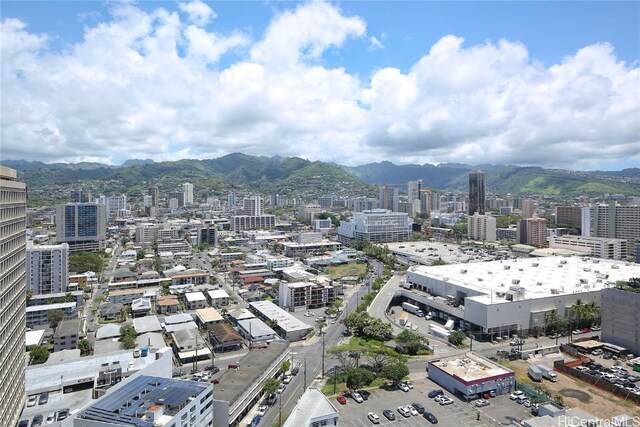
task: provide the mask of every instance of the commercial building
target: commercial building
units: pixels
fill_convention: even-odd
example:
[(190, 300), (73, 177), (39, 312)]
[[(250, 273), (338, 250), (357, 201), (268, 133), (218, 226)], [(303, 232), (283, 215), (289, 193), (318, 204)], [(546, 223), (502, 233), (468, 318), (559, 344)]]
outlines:
[(26, 184), (16, 181), (17, 174), (15, 170), (0, 165), (0, 266), (0, 335), (1, 339), (0, 356), (0, 418), (10, 426), (16, 425), (23, 406), (25, 395), (25, 362), (24, 358), (25, 338), (25, 327), (26, 287), (25, 283), (26, 235)]
[(79, 337), (80, 323), (80, 319), (77, 318), (73, 319), (67, 319), (63, 320), (59, 323), (53, 338), (54, 346), (54, 353), (63, 350), (72, 350), (77, 348)]
[(184, 201), (184, 205), (187, 206), (193, 205), (194, 199), (193, 193), (194, 187), (192, 183), (184, 183), (183, 185)]
[(595, 303), (599, 306), (601, 291), (617, 281), (640, 276), (640, 265), (607, 260), (573, 257), (526, 258), (459, 265), (431, 266), (411, 266), (407, 273), (407, 283), (413, 289), (399, 289), (399, 297), (412, 301), (425, 311), (432, 311), (435, 318), (452, 320), (479, 333), (499, 336), (544, 325), (547, 314), (554, 310), (561, 317), (569, 316), (570, 309), (579, 299), (583, 304)]
[(326, 396), (318, 388), (310, 387), (304, 393), (285, 422), (283, 427), (308, 427), (331, 426), (339, 426), (339, 413), (336, 408)]
[(26, 307), (26, 326), (32, 328), (41, 325), (45, 325), (49, 323), (48, 313), (51, 311), (58, 310), (63, 312), (66, 318), (71, 319), (77, 317), (77, 307), (76, 302), (71, 302), (67, 303), (61, 303), (32, 306)]
[(27, 289), (34, 294), (44, 294), (61, 293), (66, 292), (69, 281), (68, 273), (69, 263), (69, 249), (68, 244), (64, 243), (60, 245), (37, 246), (27, 250), (27, 262), (26, 277)]
[(265, 321), (274, 321), (277, 326), (275, 329), (281, 337), (287, 340), (292, 341), (303, 339), (313, 328), (277, 306), (270, 301), (257, 301), (249, 303), (249, 309), (259, 318)]
[(482, 215), (485, 213), (485, 175), (483, 171), (477, 170), (469, 172), (469, 197), (468, 214), (472, 215), (477, 212)]
[(632, 354), (640, 354), (640, 326), (638, 323), (638, 314), (640, 311), (640, 283), (634, 287), (625, 287), (621, 286), (617, 288), (603, 289), (601, 299), (601, 341), (620, 346), (628, 349)]
[(273, 341), (278, 336), (276, 332), (264, 322), (256, 318), (251, 319), (238, 321), (238, 331), (244, 338), (253, 343), (258, 342), (264, 342)]
[(495, 391), (497, 395), (510, 394), (515, 388), (515, 373), (500, 365), (471, 352), (462, 355), (438, 360), (433, 360), (428, 363), (428, 374), (429, 378), (451, 393), (462, 398), (474, 396), (484, 392)]
[(468, 238), (471, 240), (491, 242), (496, 242), (496, 218), (489, 215), (482, 215), (476, 212), (476, 213), (468, 217)]
[(619, 205), (613, 201), (608, 204), (602, 204), (590, 207), (583, 208), (582, 225), (582, 235), (587, 236), (623, 239), (634, 241), (640, 238), (640, 205)]
[(68, 243), (70, 252), (89, 251), (97, 251), (106, 249), (106, 226), (107, 220), (106, 205), (94, 203), (79, 203), (73, 204), (56, 205), (56, 241), (58, 244), (63, 243)]
[(279, 285), (279, 298), (278, 300), (279, 306), (289, 311), (303, 310), (330, 306), (335, 302), (335, 293), (333, 285), (324, 284), (320, 284), (309, 282), (298, 282), (294, 283), (284, 282)]
[(555, 224), (558, 225), (576, 227), (582, 227), (582, 207), (578, 206), (557, 206), (555, 209)]
[(517, 225), (517, 231), (518, 243), (543, 247), (547, 245), (547, 232), (546, 219), (542, 218), (538, 218), (534, 216), (533, 218), (524, 219), (519, 221)]
[(196, 382), (141, 375), (132, 379), (119, 388), (104, 396), (96, 402), (79, 412), (74, 422), (74, 427), (95, 427), (101, 425), (147, 427), (163, 427), (188, 426), (213, 427), (213, 385), (209, 383)]
[(549, 236), (549, 247), (567, 249), (582, 252), (594, 257), (600, 258), (622, 260), (626, 260), (628, 253), (628, 241), (623, 239), (605, 238), (585, 236), (567, 235), (560, 236)]
[(411, 233), (413, 221), (409, 217), (407, 213), (401, 213), (383, 209), (377, 209), (368, 211), (354, 213), (351, 221), (341, 221), (340, 225), (337, 230), (337, 239), (342, 243), (347, 245), (354, 241), (362, 241), (371, 243), (394, 242), (398, 242), (407, 241)]
[(307, 243), (289, 242), (283, 242), (284, 252), (285, 256), (294, 258), (295, 257), (302, 257), (310, 254), (315, 255), (336, 250), (342, 245), (339, 242), (326, 240), (322, 240)]

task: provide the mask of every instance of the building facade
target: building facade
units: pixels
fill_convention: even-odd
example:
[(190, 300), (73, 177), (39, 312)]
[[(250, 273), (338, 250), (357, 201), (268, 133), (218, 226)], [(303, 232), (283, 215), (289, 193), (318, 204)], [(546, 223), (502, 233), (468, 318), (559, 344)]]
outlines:
[(581, 227), (582, 223), (582, 207), (578, 206), (557, 206), (555, 209), (555, 221), (556, 225), (559, 225), (575, 227)]
[(246, 215), (235, 215), (231, 217), (231, 231), (240, 232), (247, 230), (252, 230), (256, 229), (265, 230), (269, 230), (274, 229), (276, 220), (275, 215), (248, 216)]
[(26, 277), (27, 289), (31, 291), (33, 295), (63, 293), (67, 291), (67, 286), (69, 282), (69, 277), (68, 273), (69, 265), (69, 249), (68, 244), (64, 243), (59, 245), (37, 246), (27, 250), (27, 262)]
[(485, 175), (483, 171), (477, 170), (469, 173), (469, 197), (468, 214), (472, 215), (476, 213), (483, 214), (485, 213)]
[(279, 297), (278, 302), (280, 307), (290, 311), (303, 310), (331, 306), (335, 301), (335, 291), (332, 285), (318, 284), (310, 282), (298, 282), (294, 283), (282, 282), (279, 288)]
[(393, 212), (389, 210), (381, 209), (354, 213), (351, 221), (342, 221), (337, 231), (339, 241), (344, 244), (349, 244), (353, 241), (362, 241), (371, 243), (392, 242), (398, 242), (407, 241), (410, 236), (413, 222), (406, 213)]
[(398, 212), (399, 194), (399, 190), (386, 184), (379, 186), (379, 194), (378, 205), (380, 209), (385, 209), (389, 210), (393, 212)]
[(106, 205), (94, 203), (80, 203), (76, 204), (70, 204), (58, 205), (56, 208), (56, 240), (58, 244), (63, 243), (68, 243), (70, 252), (87, 251), (97, 251), (106, 249), (106, 226), (107, 220), (106, 209)]
[(563, 235), (559, 236), (549, 236), (549, 247), (574, 250), (586, 253), (592, 256), (600, 258), (622, 260), (626, 260), (628, 253), (628, 241), (623, 239), (604, 238), (570, 235)]
[(632, 354), (640, 354), (640, 326), (638, 322), (638, 314), (640, 311), (640, 288), (634, 291), (614, 288), (603, 289), (601, 299), (601, 341), (613, 344), (629, 349)]
[(468, 217), (468, 239), (473, 240), (491, 242), (496, 242), (496, 218), (489, 215), (481, 215), (476, 212), (474, 215)]
[(586, 208), (583, 208), (582, 225), (582, 235), (587, 236), (613, 238), (623, 239), (635, 241), (640, 238), (640, 205), (619, 205), (613, 201), (608, 204), (602, 204)]
[(518, 243), (530, 245), (536, 245), (540, 247), (544, 247), (547, 246), (547, 231), (546, 220), (543, 218), (538, 218), (534, 217), (532, 218), (524, 219), (519, 221), (517, 227), (517, 231)]
[(184, 201), (184, 205), (188, 206), (193, 205), (194, 201), (194, 199), (193, 192), (194, 188), (192, 183), (184, 183), (183, 185)]
[(0, 337), (0, 403), (0, 419), (9, 426), (16, 425), (22, 410), (25, 397), (25, 364), (24, 353), (26, 332), (25, 327), (26, 294), (25, 277), (26, 239), (26, 184), (16, 181), (17, 171), (0, 165), (0, 266)]

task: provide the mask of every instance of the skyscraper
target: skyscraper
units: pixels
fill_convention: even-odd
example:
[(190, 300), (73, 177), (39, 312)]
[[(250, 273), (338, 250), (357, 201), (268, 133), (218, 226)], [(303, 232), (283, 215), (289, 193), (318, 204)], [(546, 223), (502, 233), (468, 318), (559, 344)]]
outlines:
[(69, 204), (57, 205), (56, 210), (56, 239), (57, 243), (68, 243), (70, 252), (85, 251), (96, 251), (105, 249), (106, 245), (106, 205), (91, 203), (80, 203), (76, 204)]
[(534, 201), (531, 199), (524, 199), (522, 203), (522, 219), (525, 219), (532, 218), (534, 215), (535, 210), (534, 205)]
[(233, 213), (235, 210), (235, 202), (236, 204), (235, 193), (232, 191), (230, 191), (227, 196), (227, 207), (228, 211)]
[(262, 197), (258, 196), (252, 196), (254, 197), (243, 198), (243, 215), (250, 216), (262, 216), (263, 212), (264, 203)]
[(25, 283), (26, 233), (26, 184), (16, 181), (17, 171), (0, 165), (0, 239), (2, 246), (0, 253), (0, 263), (3, 267), (0, 272), (0, 419), (4, 425), (11, 426), (16, 425), (23, 406), (25, 394), (25, 365), (24, 352), (25, 346), (26, 288)]
[(407, 187), (407, 191), (409, 204), (415, 200), (419, 200), (420, 198), (420, 192), (422, 188), (422, 181), (423, 180), (419, 179), (415, 181), (409, 181)]
[(477, 212), (482, 215), (485, 213), (485, 177), (484, 172), (480, 170), (469, 172), (469, 203), (468, 214), (472, 215)]
[(87, 190), (80, 189), (78, 190), (72, 190), (70, 194), (70, 202), (73, 203), (84, 203), (91, 202), (91, 192)]
[(148, 189), (148, 193), (151, 197), (152, 199), (151, 203), (151, 207), (158, 207), (159, 205), (159, 200), (158, 195), (159, 195), (157, 186), (153, 186)]
[(64, 243), (60, 245), (37, 246), (27, 250), (27, 258), (26, 279), (27, 289), (34, 294), (41, 294), (62, 293), (67, 291), (69, 262), (69, 249), (68, 244)]
[(187, 206), (193, 205), (193, 199), (194, 201), (193, 194), (193, 190), (194, 188), (192, 183), (184, 183), (183, 185), (184, 199), (184, 204)]
[(398, 212), (398, 190), (395, 188), (393, 188), (386, 184), (379, 186), (379, 202), (378, 204), (380, 209), (385, 209), (389, 210), (393, 212)]

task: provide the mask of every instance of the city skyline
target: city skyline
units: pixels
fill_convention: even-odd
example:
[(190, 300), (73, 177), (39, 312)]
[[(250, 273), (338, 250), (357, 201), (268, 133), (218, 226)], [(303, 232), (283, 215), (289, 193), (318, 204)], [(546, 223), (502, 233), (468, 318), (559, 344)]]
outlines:
[(575, 169), (620, 169), (637, 165), (640, 160), (640, 70), (638, 66), (639, 3), (574, 2), (558, 4), (465, 3), (452, 6), (437, 2), (409, 3), (394, 8), (388, 3), (242, 3), (193, 3), (145, 2), (140, 4), (55, 2), (38, 9), (33, 2), (5, 2), (2, 14), (2, 138), (2, 158), (63, 162), (96, 161), (117, 165), (130, 158), (152, 158), (157, 161), (184, 158), (213, 158), (232, 152), (299, 157), (351, 165), (390, 160), (398, 164), (459, 162), (472, 164), (501, 163)]

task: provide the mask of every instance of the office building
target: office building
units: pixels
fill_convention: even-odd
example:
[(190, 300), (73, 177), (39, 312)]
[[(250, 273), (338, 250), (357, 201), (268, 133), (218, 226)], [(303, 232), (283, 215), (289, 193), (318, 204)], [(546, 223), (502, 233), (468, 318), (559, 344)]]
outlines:
[(379, 186), (379, 194), (378, 205), (380, 209), (385, 209), (389, 210), (393, 212), (398, 212), (399, 194), (398, 189), (394, 188), (387, 184)]
[(422, 218), (430, 218), (433, 207), (433, 194), (432, 190), (426, 189), (421, 189), (419, 195), (420, 209), (420, 213)]
[(314, 220), (316, 215), (322, 212), (322, 209), (320, 205), (316, 203), (311, 203), (303, 205), (298, 208), (298, 216), (304, 220), (310, 222)]
[(524, 219), (519, 221), (517, 225), (517, 229), (518, 243), (530, 245), (536, 245), (540, 247), (545, 247), (547, 244), (547, 231), (546, 220), (543, 218), (538, 218), (534, 216), (533, 218)]
[[(638, 314), (640, 311), (640, 283), (634, 287), (630, 286), (620, 286), (616, 288), (603, 289), (601, 299), (601, 341), (620, 346), (628, 349), (633, 354), (640, 354), (640, 325), (638, 322)], [(634, 277), (640, 277), (637, 273)]]
[(318, 388), (310, 387), (304, 392), (282, 427), (308, 427), (331, 426), (339, 426), (339, 413), (336, 408), (326, 396)]
[(468, 214), (472, 215), (477, 212), (482, 215), (485, 213), (485, 175), (483, 171), (477, 170), (469, 173), (469, 197)]
[(496, 218), (489, 215), (482, 215), (476, 212), (474, 215), (468, 217), (468, 238), (471, 240), (491, 242), (496, 242)]
[(172, 208), (172, 204), (171, 200), (174, 199), (175, 201), (174, 203), (176, 207), (174, 208), (181, 208), (185, 206), (185, 192), (183, 191), (173, 191), (168, 194), (169, 200), (169, 207)]
[(106, 206), (94, 203), (80, 203), (76, 204), (71, 204), (57, 205), (56, 210), (56, 240), (58, 244), (63, 243), (68, 243), (70, 252), (85, 251), (93, 251), (104, 250), (106, 247), (106, 225), (107, 221), (106, 210)]
[(530, 199), (524, 199), (522, 203), (522, 219), (528, 219), (533, 217), (535, 212), (535, 207), (534, 200)]
[(70, 197), (69, 199), (70, 203), (88, 203), (92, 201), (91, 196), (91, 192), (87, 190), (80, 189), (78, 190), (72, 190), (70, 193)]
[(264, 209), (264, 202), (261, 196), (252, 196), (254, 197), (243, 198), (243, 215), (248, 216), (262, 216)]
[(415, 200), (419, 200), (420, 198), (420, 193), (422, 189), (422, 181), (423, 180), (419, 179), (415, 181), (409, 181), (407, 185), (407, 190), (408, 200), (409, 204)]
[(582, 235), (587, 236), (612, 238), (623, 239), (634, 241), (640, 238), (640, 205), (618, 205), (613, 201), (607, 204), (602, 204), (590, 207), (583, 208), (582, 223)]
[(54, 294), (66, 292), (69, 281), (68, 268), (69, 270), (69, 248), (68, 244), (64, 243), (59, 245), (37, 246), (27, 250), (26, 286), (34, 295), (43, 294)]
[(182, 426), (213, 427), (213, 384), (140, 375), (128, 381), (120, 387), (79, 412), (74, 422), (74, 427), (95, 427), (99, 425), (149, 427), (173, 427)]
[(150, 207), (159, 207), (159, 191), (157, 186), (153, 186), (148, 189), (148, 195), (151, 196), (151, 203)]
[(186, 206), (190, 206), (194, 204), (194, 199), (193, 192), (194, 188), (192, 183), (184, 183), (183, 186), (184, 199), (184, 203)]
[(555, 223), (557, 226), (574, 227), (578, 228), (582, 226), (582, 207), (578, 206), (557, 206), (555, 209)]
[(563, 235), (559, 236), (549, 236), (549, 247), (553, 248), (568, 249), (584, 253), (594, 257), (600, 258), (622, 260), (626, 260), (628, 253), (628, 241), (623, 239), (604, 238), (570, 235)]
[(0, 328), (0, 419), (9, 426), (16, 425), (22, 410), (25, 397), (25, 326), (26, 292), (25, 287), (26, 231), (26, 185), (16, 180), (18, 174), (15, 170), (0, 165), (0, 240), (1, 244), (0, 259)]
[(366, 210), (370, 210), (377, 209), (379, 206), (378, 200), (373, 198), (356, 198), (351, 200), (349, 206), (353, 212), (361, 212)]
[(410, 236), (413, 222), (406, 213), (393, 212), (389, 210), (381, 209), (366, 211), (354, 213), (352, 219), (348, 221), (341, 221), (340, 225), (337, 230), (337, 240), (348, 246), (352, 241), (363, 241), (371, 243), (392, 242), (399, 242), (408, 240)]
[(521, 258), (509, 260), (427, 267), (414, 265), (408, 269), (406, 282), (412, 289), (399, 289), (402, 299), (412, 301), (426, 312), (430, 311), (435, 318), (453, 320), (460, 325), (477, 332), (487, 334), (489, 338), (517, 333), (518, 329), (530, 329), (545, 324), (547, 314), (554, 309), (559, 317), (568, 317), (572, 306), (579, 300), (585, 304), (593, 303), (600, 305), (601, 290), (610, 287), (609, 283), (640, 276), (640, 265), (608, 260), (574, 257), (562, 257), (551, 256), (539, 258)]

